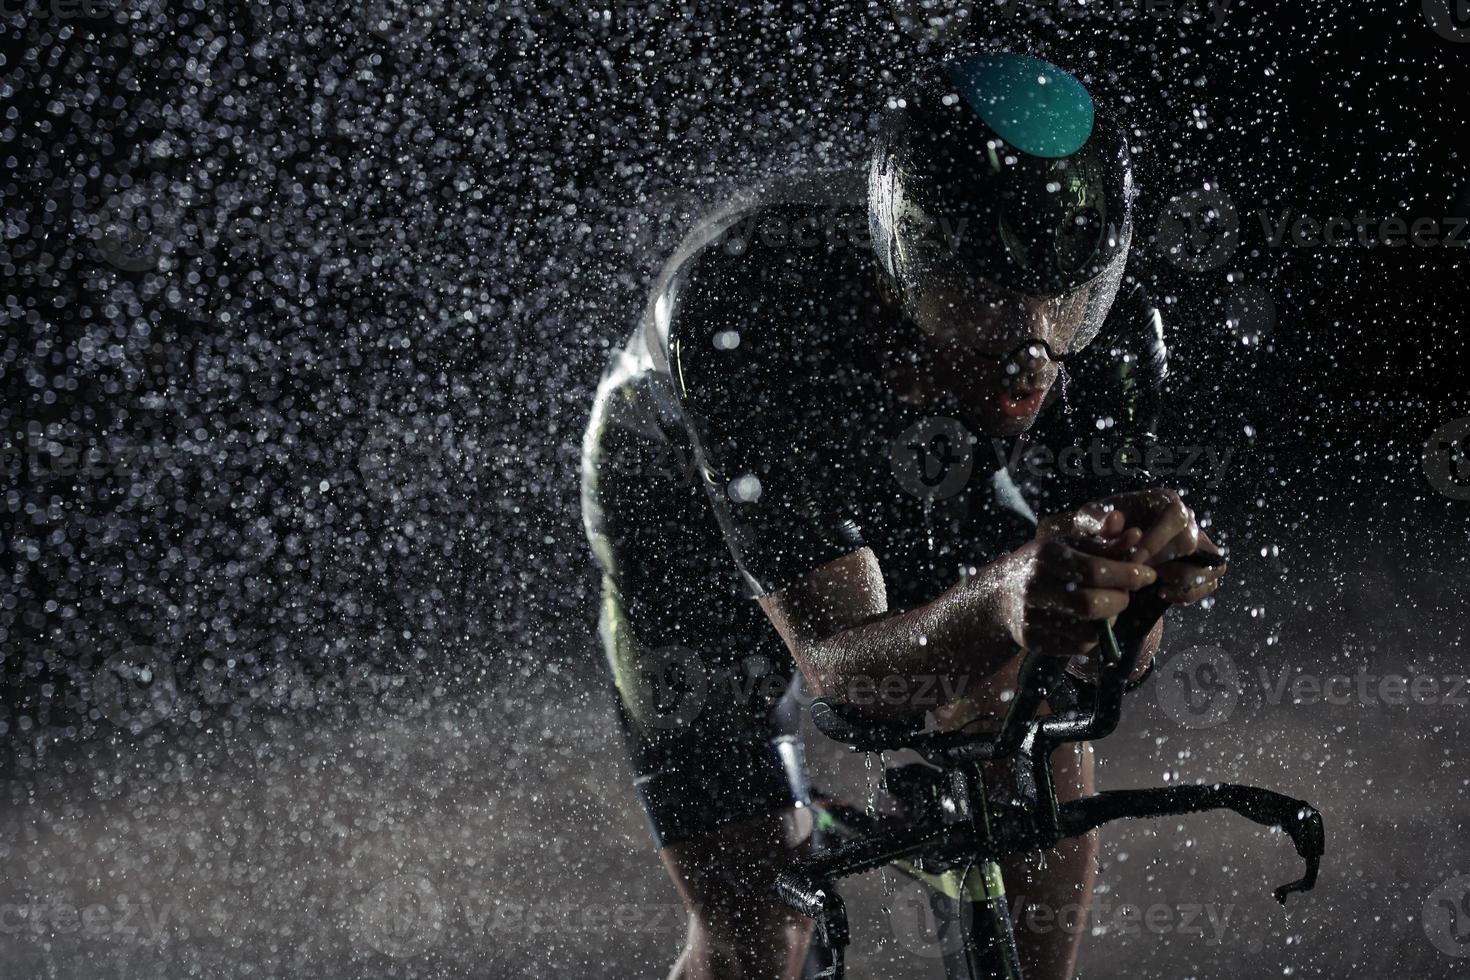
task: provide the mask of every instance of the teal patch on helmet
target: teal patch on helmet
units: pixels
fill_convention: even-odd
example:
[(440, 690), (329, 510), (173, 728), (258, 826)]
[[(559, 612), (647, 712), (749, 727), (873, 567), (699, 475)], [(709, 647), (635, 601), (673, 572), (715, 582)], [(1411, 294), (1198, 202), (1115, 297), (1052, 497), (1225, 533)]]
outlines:
[(1095, 107), (1089, 92), (1076, 77), (1049, 62), (1016, 53), (993, 53), (960, 57), (945, 63), (944, 72), (973, 111), (1008, 144), (1024, 152), (1042, 158), (1069, 157), (1086, 144), (1094, 129)]

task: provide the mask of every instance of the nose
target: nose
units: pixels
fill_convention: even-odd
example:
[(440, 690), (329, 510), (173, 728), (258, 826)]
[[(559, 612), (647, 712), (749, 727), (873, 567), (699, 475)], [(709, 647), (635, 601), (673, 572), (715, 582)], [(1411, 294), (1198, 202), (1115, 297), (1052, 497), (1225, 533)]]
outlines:
[(1005, 360), (1005, 369), (1006, 375), (1004, 382), (1007, 387), (1026, 388), (1040, 387), (1044, 385), (1049, 368), (1057, 362), (1048, 343), (1041, 338), (1033, 337), (1026, 340), (1011, 352)]

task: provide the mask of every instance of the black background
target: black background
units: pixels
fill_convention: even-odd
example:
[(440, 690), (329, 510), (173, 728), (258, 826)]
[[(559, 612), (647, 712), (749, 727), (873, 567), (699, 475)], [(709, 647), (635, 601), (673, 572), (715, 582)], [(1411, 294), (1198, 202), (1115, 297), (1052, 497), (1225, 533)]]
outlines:
[[(732, 188), (777, 174), (858, 164), (881, 102), (963, 37), (1043, 53), (1080, 72), (1136, 133), (1142, 238), (1151, 238), (1170, 197), (1214, 181), (1239, 207), (1243, 240), (1228, 264), (1203, 274), (1158, 262), (1154, 292), (1165, 299), (1175, 357), (1172, 438), (1239, 450), (1222, 484), (1192, 489), (1227, 544), (1262, 564), (1214, 614), (1235, 632), (1302, 633), (1304, 648), (1260, 647), (1300, 669), (1342, 657), (1338, 635), (1368, 637), (1370, 662), (1458, 662), (1467, 507), (1436, 492), (1420, 466), (1429, 434), (1467, 414), (1466, 248), (1270, 248), (1254, 215), (1451, 217), (1465, 214), (1470, 47), (1438, 36), (1416, 3), (1238, 3), (1218, 29), (1170, 16), (993, 14), (935, 43), (887, 4), (413, 5), (389, 11), (316, 4), (124, 3), (99, 17), (49, 16), (36, 4), (4, 17), (0, 135), (3, 193), (5, 515), (0, 620), (6, 777), (17, 802), (45, 788), (57, 806), (94, 798), (128, 759), (171, 750), (218, 762), (283, 718), (316, 733), (382, 707), (407, 718), (487, 703), (550, 717), (485, 735), (489, 811), (516, 812), (502, 763), (579, 778), (564, 757), (587, 738), (615, 765), (593, 626), (593, 578), (577, 515), (576, 453), (597, 373), (631, 327), (664, 254), (698, 211)], [(174, 672), (165, 718), (135, 725), (97, 707), (99, 670), (148, 649)], [(1408, 713), (1385, 729), (1324, 724), (1321, 744), (1358, 737), (1387, 773), (1420, 735), (1446, 738), (1441, 719)], [(127, 184), (150, 189), (152, 217), (123, 208), (152, 268), (118, 268), (93, 221)], [(1243, 346), (1228, 304), (1244, 288), (1265, 344)], [(65, 847), (34, 852), (27, 881), (62, 881)], [(1459, 770), (1426, 767), (1427, 801), (1465, 786)], [(1226, 760), (1260, 756), (1249, 727), (1218, 748)], [(1452, 965), (1414, 946), (1420, 974)], [(1374, 647), (1417, 631), (1438, 645)], [(1425, 855), (1444, 842), (1439, 829), (1415, 839)], [(139, 820), (147, 804), (110, 798)], [(22, 955), (70, 963), (31, 944)]]

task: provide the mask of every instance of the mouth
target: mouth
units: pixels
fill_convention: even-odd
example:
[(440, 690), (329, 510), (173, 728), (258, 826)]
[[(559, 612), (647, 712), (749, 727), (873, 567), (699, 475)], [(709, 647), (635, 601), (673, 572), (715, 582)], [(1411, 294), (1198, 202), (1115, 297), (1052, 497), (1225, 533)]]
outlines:
[(996, 407), (1003, 417), (1014, 420), (1030, 418), (1040, 410), (1047, 392), (1047, 387), (1037, 387), (1027, 388), (1015, 387), (1007, 390), (996, 396)]

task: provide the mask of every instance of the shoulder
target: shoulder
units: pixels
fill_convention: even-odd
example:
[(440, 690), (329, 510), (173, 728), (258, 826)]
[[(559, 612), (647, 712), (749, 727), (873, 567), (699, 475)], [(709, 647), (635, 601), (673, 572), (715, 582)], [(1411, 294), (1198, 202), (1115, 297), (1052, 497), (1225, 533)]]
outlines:
[(787, 381), (837, 369), (854, 348), (854, 333), (873, 321), (872, 308), (880, 304), (874, 260), (866, 236), (866, 209), (848, 201), (786, 201), (764, 202), (729, 215), (681, 258), (655, 302), (656, 330), (650, 340), (665, 352), (672, 381), (682, 397), (694, 401), (728, 384), (754, 385), (775, 390), (789, 388)]

